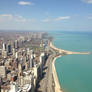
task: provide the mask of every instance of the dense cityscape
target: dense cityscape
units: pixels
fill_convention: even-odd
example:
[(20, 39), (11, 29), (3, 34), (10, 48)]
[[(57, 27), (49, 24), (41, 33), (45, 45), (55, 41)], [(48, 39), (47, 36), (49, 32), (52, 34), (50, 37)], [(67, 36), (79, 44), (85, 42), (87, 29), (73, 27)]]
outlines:
[(43, 66), (45, 65), (47, 59), (48, 59), (50, 52), (49, 53), (48, 42), (49, 42), (47, 33), (43, 32), (11, 32), (0, 32), (0, 51), (0, 92), (34, 92), (38, 90), (38, 88), (37, 90), (39, 80), (41, 80), (44, 75), (42, 71), (46, 69), (47, 68)]

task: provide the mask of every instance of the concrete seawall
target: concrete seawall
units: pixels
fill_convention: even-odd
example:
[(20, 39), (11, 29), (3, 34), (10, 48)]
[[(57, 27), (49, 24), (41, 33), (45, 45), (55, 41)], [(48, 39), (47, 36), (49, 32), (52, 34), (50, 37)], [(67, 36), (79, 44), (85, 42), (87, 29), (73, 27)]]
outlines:
[(55, 92), (63, 92), (61, 89), (57, 75), (55, 67), (55, 62), (57, 58), (62, 57), (60, 56), (56, 57), (55, 57), (52, 63), (52, 71), (55, 84)]

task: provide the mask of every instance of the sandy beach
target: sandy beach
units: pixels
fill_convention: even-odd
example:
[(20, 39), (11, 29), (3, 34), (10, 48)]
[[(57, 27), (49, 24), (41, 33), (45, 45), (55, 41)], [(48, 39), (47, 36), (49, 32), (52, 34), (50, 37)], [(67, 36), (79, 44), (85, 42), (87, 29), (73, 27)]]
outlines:
[(57, 48), (51, 43), (53, 42), (50, 42), (50, 47), (55, 50), (59, 52), (60, 53), (66, 53), (67, 55), (72, 54), (90, 54), (90, 52), (77, 52), (65, 50)]

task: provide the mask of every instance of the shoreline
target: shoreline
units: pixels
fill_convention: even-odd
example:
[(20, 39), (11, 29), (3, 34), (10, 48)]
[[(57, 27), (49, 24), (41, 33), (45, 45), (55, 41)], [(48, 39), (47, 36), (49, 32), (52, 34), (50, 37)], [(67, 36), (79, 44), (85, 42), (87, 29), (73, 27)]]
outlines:
[(55, 62), (57, 58), (61, 57), (61, 54), (60, 56), (56, 56), (53, 60), (52, 65), (52, 72), (54, 80), (55, 86), (55, 92), (63, 92), (60, 85), (57, 74), (55, 66)]
[(89, 50), (88, 52), (77, 52), (65, 50), (58, 48), (55, 47), (52, 43), (51, 41), (50, 43), (50, 47), (55, 50), (62, 54), (63, 53), (67, 54), (65, 55), (77, 54), (85, 54), (83, 55), (87, 54), (90, 54)]
[[(61, 55), (54, 57), (54, 58), (52, 62), (52, 73), (54, 78), (55, 88), (55, 92), (63, 92), (63, 91), (60, 85), (60, 82), (59, 82), (56, 70), (55, 63), (56, 59), (62, 56), (63, 55)], [(66, 50), (60, 49), (61, 48), (56, 48), (52, 43), (51, 41), (49, 45), (52, 49), (53, 49), (57, 51), (62, 54), (63, 54), (63, 53), (67, 55), (76, 54), (86, 54), (86, 55), (91, 53), (89, 52), (74, 52)]]

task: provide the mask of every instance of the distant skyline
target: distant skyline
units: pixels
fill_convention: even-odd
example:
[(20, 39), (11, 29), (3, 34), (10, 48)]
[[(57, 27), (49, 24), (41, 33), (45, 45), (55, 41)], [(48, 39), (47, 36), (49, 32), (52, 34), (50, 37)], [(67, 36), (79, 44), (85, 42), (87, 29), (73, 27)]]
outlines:
[(77, 30), (84, 31), (91, 31), (92, 33), (92, 0), (0, 0), (0, 30), (34, 30), (66, 30), (73, 31)]

